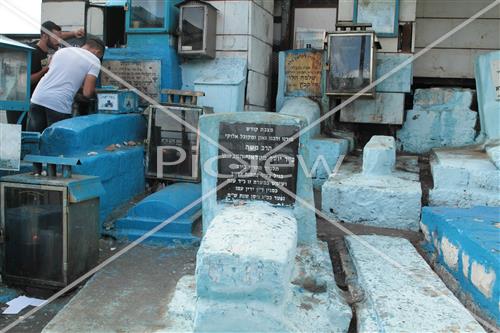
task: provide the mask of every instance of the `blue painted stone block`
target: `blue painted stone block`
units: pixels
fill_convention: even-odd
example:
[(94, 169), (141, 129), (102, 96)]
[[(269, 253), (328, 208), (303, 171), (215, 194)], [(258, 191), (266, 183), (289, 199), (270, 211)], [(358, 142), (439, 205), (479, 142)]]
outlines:
[(468, 89), (448, 88), (433, 88), (431, 89), (417, 89), (414, 98), (414, 109), (407, 112), (406, 119), (401, 130), (397, 131), (398, 149), (406, 152), (415, 153), (424, 153), (429, 152), (432, 148), (447, 147), (458, 147), (468, 145), (475, 143), (476, 135), (475, 127), (477, 118), (477, 113), (469, 109), (472, 101), (472, 91)]
[[(193, 236), (191, 232), (193, 224), (199, 215), (201, 208), (201, 185), (192, 183), (176, 183), (150, 195), (138, 203), (128, 211), (126, 216), (116, 221), (113, 229), (109, 232), (118, 238), (124, 238), (130, 240), (134, 240), (138, 238), (167, 220), (172, 218), (172, 221), (144, 242), (152, 244), (169, 245), (178, 243), (191, 244), (199, 241), (198, 237)], [(176, 216), (182, 209), (187, 209), (183, 214)]]
[(476, 207), (469, 209), (434, 207), (424, 207), (422, 214), (421, 228), (424, 234), (428, 246), (437, 257), (438, 262), (446, 268), (458, 282), (461, 290), (471, 297), (476, 304), (498, 325), (500, 324), (500, 261), (499, 257), (500, 247), (499, 243), (500, 235), (500, 207)]
[(212, 60), (191, 60), (182, 65), (182, 77), (183, 85), (182, 89), (200, 91), (204, 92), (206, 95), (198, 98), (198, 105), (212, 107), (215, 112), (239, 112), (244, 111), (244, 106), (245, 90), (247, 74), (247, 63), (246, 59), (236, 58), (221, 58)]
[(58, 122), (44, 131), (41, 138), (41, 155), (73, 157), (86, 154), (92, 151), (102, 149), (111, 144), (121, 144), (125, 141), (129, 141), (142, 142), (146, 136), (146, 121), (142, 115), (134, 114), (121, 115), (101, 114), (96, 114), (92, 115), (77, 117)]
[(392, 173), (395, 167), (396, 161), (396, 152), (395, 141), (393, 137), (385, 136), (373, 136), (363, 149), (363, 174), (376, 176), (379, 175), (388, 175)]
[(340, 121), (345, 122), (362, 123), (395, 124), (399, 125), (403, 123), (404, 113), (404, 93), (377, 93), (375, 99), (359, 98), (349, 104), (341, 110), (340, 117)]
[(349, 141), (344, 138), (332, 138), (321, 136), (317, 136), (310, 139), (310, 161), (309, 168), (314, 187), (320, 187), (327, 180), (329, 176), (334, 170), (340, 156), (345, 155), (350, 151), (349, 146)]
[(73, 168), (75, 173), (85, 175), (99, 176), (106, 193), (100, 199), (100, 217), (101, 225), (112, 211), (127, 202), (135, 196), (143, 192), (145, 188), (144, 165), (143, 161), (144, 157), (144, 150), (142, 146), (126, 148), (111, 152), (99, 151), (98, 155), (92, 156), (81, 156), (80, 160), (82, 164)]
[[(376, 86), (376, 92), (382, 92), (407, 93), (411, 92), (411, 85), (413, 81), (413, 65), (411, 62), (387, 78)], [(405, 61), (409, 60), (414, 55), (400, 53), (396, 54), (384, 53), (377, 53), (376, 79), (378, 79)]]
[(309, 137), (314, 137), (320, 135), (320, 122), (317, 120), (321, 117), (320, 109), (317, 103), (308, 98), (304, 97), (295, 97), (288, 99), (284, 102), (282, 107), (279, 111), (280, 115), (281, 114), (298, 117), (305, 120), (308, 126), (309, 126), (315, 122), (317, 122), (306, 132)]
[(480, 55), (476, 58), (475, 65), (475, 71), (477, 94), (481, 126), (481, 133), (484, 134), (489, 139), (495, 140), (500, 138), (500, 54), (500, 50), (486, 54)]
[(429, 202), (431, 206), (436, 206), (457, 207), (466, 208), (474, 206), (500, 206), (500, 172), (484, 151), (481, 146), (470, 146), (472, 147), (449, 149), (434, 149), (431, 161), (431, 168), (434, 186), (429, 192)]

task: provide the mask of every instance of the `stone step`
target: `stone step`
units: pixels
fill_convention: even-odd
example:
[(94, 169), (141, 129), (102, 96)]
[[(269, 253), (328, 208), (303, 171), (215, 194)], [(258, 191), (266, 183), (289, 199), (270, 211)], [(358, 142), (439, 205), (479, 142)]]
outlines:
[(500, 250), (500, 207), (476, 207), (468, 209), (433, 207), (424, 207), (422, 215), (421, 228), (425, 235), (426, 245), (430, 256), (453, 277), (458, 284), (461, 293), (468, 299), (472, 299), (482, 312), (500, 327), (500, 260), (498, 254)]
[(364, 294), (363, 300), (355, 305), (357, 318), (358, 332), (484, 332), (484, 330), (432, 270), (408, 240), (401, 238), (371, 235), (365, 236), (346, 236), (348, 250), (356, 273), (356, 280), (350, 284), (360, 287)]

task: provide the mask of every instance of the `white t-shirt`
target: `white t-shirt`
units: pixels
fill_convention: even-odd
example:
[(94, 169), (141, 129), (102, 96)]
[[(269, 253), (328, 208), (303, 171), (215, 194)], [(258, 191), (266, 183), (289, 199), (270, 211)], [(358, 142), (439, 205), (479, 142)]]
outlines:
[(86, 75), (89, 74), (98, 77), (100, 70), (100, 61), (96, 56), (87, 50), (76, 47), (68, 47), (57, 51), (53, 56), (49, 66), (49, 70), (40, 81), (32, 95), (31, 102), (48, 108), (61, 113), (71, 114), (73, 100), (76, 93), (82, 86)]

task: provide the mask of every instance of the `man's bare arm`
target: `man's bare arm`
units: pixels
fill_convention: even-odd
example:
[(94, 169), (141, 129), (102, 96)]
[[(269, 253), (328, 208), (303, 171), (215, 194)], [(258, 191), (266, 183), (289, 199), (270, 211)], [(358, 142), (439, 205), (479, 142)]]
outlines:
[(82, 28), (72, 31), (65, 31), (61, 32), (61, 38), (65, 40), (65, 39), (74, 38), (80, 38), (84, 36), (85, 34), (85, 30)]
[(83, 95), (87, 98), (90, 98), (94, 96), (97, 79), (95, 76), (88, 74), (85, 77), (83, 85), (83, 92), (82, 90)]

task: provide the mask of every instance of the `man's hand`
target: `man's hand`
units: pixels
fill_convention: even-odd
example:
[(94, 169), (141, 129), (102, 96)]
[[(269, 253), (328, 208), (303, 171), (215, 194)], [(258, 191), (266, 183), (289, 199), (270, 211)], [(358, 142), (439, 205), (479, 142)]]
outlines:
[(84, 28), (79, 28), (81, 29), (74, 30), (73, 33), (75, 38), (81, 38), (85, 36), (85, 32)]

